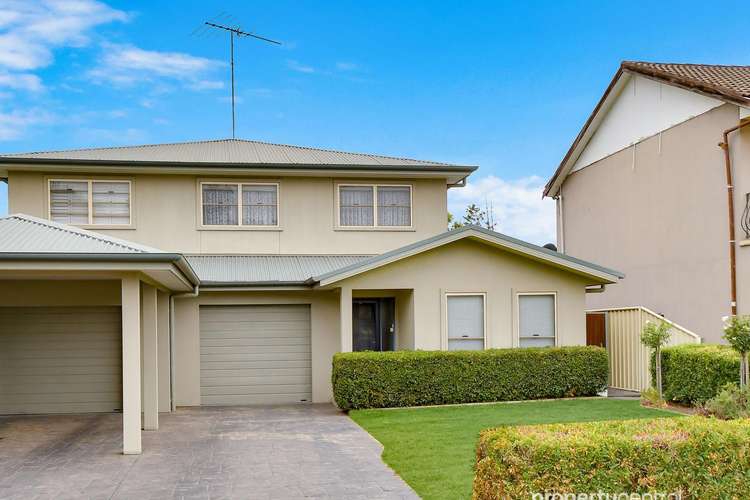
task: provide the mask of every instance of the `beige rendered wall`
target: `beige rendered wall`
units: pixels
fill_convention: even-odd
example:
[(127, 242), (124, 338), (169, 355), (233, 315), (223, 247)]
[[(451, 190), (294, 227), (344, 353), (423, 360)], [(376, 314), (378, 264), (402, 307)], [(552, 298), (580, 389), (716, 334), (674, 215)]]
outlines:
[[(370, 254), (381, 253), (431, 236), (446, 229), (447, 201), (445, 179), (340, 179), (307, 177), (263, 178), (226, 178), (173, 175), (92, 176), (51, 174), (11, 171), (9, 175), (9, 212), (26, 214), (44, 218), (48, 217), (46, 184), (48, 179), (86, 177), (100, 179), (130, 179), (133, 183), (133, 229), (114, 229), (92, 228), (103, 233), (165, 250), (185, 253), (340, 254)], [(280, 229), (258, 230), (220, 229), (199, 229), (198, 181), (279, 182), (279, 209)], [(413, 230), (352, 230), (336, 228), (335, 187), (339, 182), (394, 184), (411, 184), (413, 191)]]
[[(737, 294), (738, 314), (746, 315), (750, 313), (750, 243), (750, 239), (741, 226), (748, 193), (750, 193), (750, 124), (730, 136), (730, 149), (735, 180), (735, 209), (737, 246), (736, 251)], [(750, 225), (750, 217), (745, 223)]]
[(486, 340), (488, 348), (517, 347), (517, 311), (516, 293), (521, 292), (557, 292), (557, 345), (585, 345), (585, 279), (574, 274), (472, 241), (461, 240), (343, 281), (335, 285), (357, 291), (352, 295), (365, 296), (367, 290), (412, 289), (413, 310), (401, 311), (397, 300), (397, 317), (413, 318), (413, 349), (438, 350), (445, 347), (447, 333), (445, 322), (445, 293), (450, 292), (474, 292), (486, 294)]
[(200, 406), (200, 352), (199, 305), (281, 304), (310, 304), (311, 310), (312, 389), (313, 402), (331, 402), (331, 364), (333, 354), (339, 351), (339, 303), (337, 294), (332, 291), (286, 291), (242, 292), (202, 292), (198, 297), (175, 299), (175, 399), (178, 406)]
[(587, 301), (588, 308), (645, 306), (702, 336), (706, 342), (719, 342), (721, 338), (721, 317), (729, 313), (729, 262), (725, 170), (722, 150), (718, 147), (723, 130), (737, 124), (738, 110), (737, 106), (724, 105), (619, 152), (570, 175), (562, 186), (564, 252), (621, 271), (627, 276), (616, 286), (609, 286), (604, 294), (588, 294)]

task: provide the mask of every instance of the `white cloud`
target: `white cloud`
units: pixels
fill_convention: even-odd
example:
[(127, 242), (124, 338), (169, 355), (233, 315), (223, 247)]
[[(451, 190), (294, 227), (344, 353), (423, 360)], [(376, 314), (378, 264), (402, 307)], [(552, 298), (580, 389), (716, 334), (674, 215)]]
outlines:
[(54, 60), (53, 49), (65, 46), (83, 47), (89, 43), (88, 31), (99, 25), (119, 21), (127, 21), (129, 16), (125, 12), (115, 9), (95, 0), (43, 0), (39, 1), (17, 0), (3, 0), (0, 4), (0, 67), (17, 71), (27, 71), (42, 68), (51, 64)]
[(0, 111), (0, 140), (6, 141), (17, 139), (22, 136), (26, 129), (33, 125), (48, 125), (55, 122), (56, 118), (53, 114), (43, 109), (34, 108), (25, 110), (13, 110), (8, 112)]
[(100, 83), (105, 82), (124, 86), (144, 82), (152, 82), (158, 79), (168, 79), (183, 82), (189, 87), (197, 90), (222, 88), (224, 83), (204, 78), (205, 74), (223, 65), (221, 62), (184, 53), (147, 50), (131, 45), (104, 44), (103, 53), (98, 66), (88, 72), (88, 76), (93, 80)]
[(316, 72), (315, 68), (311, 66), (303, 64), (296, 60), (291, 60), (287, 60), (287, 67), (293, 71), (310, 74)]
[(35, 92), (41, 91), (44, 87), (40, 78), (36, 75), (29, 73), (6, 73), (0, 72), (0, 87), (5, 87), (16, 90), (21, 90)]
[(467, 205), (474, 203), (484, 209), (487, 203), (493, 207), (497, 231), (532, 243), (543, 244), (556, 241), (555, 202), (548, 198), (542, 199), (544, 180), (537, 176), (533, 176), (510, 180), (505, 180), (493, 175), (467, 182), (467, 187), (450, 189), (448, 196), (448, 209), (460, 221)]

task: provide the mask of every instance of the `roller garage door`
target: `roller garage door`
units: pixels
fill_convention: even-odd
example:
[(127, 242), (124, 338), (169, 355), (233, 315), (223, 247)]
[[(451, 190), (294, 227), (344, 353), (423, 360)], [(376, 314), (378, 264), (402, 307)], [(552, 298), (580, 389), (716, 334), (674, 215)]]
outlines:
[(119, 307), (0, 307), (0, 414), (110, 412), (122, 409), (121, 312)]
[(240, 306), (200, 306), (200, 338), (201, 404), (206, 405), (242, 405), (295, 403), (311, 401), (311, 344), (310, 307), (306, 305), (244, 305)]

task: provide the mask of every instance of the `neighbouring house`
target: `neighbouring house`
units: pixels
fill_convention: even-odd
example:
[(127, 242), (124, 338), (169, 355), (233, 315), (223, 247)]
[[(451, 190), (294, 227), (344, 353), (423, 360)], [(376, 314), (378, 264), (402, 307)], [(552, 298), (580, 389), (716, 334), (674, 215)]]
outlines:
[(463, 186), (476, 167), (236, 140), (213, 141), (7, 155), (0, 157), (0, 176), (8, 182), (10, 216), (0, 219), (0, 366), (0, 413), (123, 412), (125, 453), (141, 452), (141, 428), (158, 429), (158, 414), (180, 406), (331, 402), (331, 362), (333, 353), (352, 350), (461, 349), (585, 344), (585, 294), (623, 278), (615, 271), (474, 226), (447, 231), (447, 190)]
[(558, 248), (562, 251), (622, 270), (628, 277), (621, 285), (587, 297), (588, 308), (645, 306), (700, 334), (707, 342), (722, 342), (722, 317), (735, 313), (750, 314), (750, 125), (750, 66), (733, 66), (623, 62), (543, 192), (557, 201)]

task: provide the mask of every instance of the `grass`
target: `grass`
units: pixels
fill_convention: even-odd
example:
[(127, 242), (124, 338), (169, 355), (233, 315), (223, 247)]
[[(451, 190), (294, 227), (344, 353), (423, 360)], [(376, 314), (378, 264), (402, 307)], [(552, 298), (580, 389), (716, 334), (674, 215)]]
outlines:
[(470, 498), (474, 472), (475, 448), (481, 430), (506, 425), (534, 424), (615, 420), (678, 416), (673, 412), (640, 407), (639, 401), (606, 399), (602, 398), (489, 404), (397, 409), (359, 410), (349, 412), (350, 417), (384, 445), (383, 460), (403, 478), (424, 499), (447, 499)]

